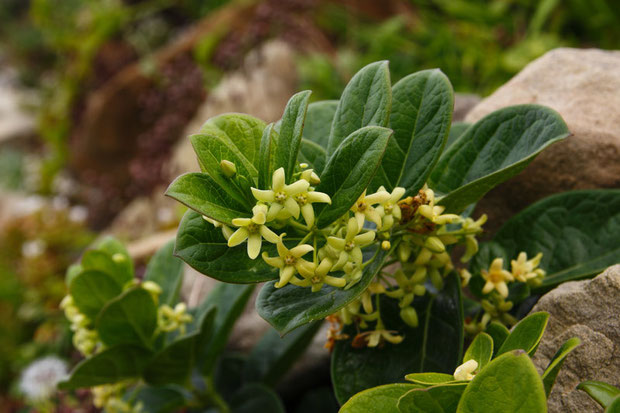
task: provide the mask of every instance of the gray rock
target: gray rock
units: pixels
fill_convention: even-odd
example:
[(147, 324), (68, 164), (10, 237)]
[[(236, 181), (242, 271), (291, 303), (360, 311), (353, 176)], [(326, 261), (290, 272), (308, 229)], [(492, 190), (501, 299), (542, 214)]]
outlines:
[(521, 174), (491, 191), (478, 206), (478, 212), (485, 212), (490, 216), (486, 228), (492, 231), (516, 212), (535, 201), (554, 193), (575, 189), (602, 188), (616, 188), (620, 186), (620, 91), (620, 51), (585, 50), (562, 48), (553, 50), (531, 63), (506, 84), (475, 107), (466, 117), (466, 121), (473, 122), (496, 110), (510, 105), (532, 103), (549, 106), (561, 114), (573, 135), (565, 140), (546, 149)]
[(583, 343), (568, 356), (559, 374), (549, 399), (549, 412), (589, 412), (602, 410), (586, 393), (575, 389), (580, 382), (586, 380), (599, 380), (620, 386), (620, 302), (620, 264), (609, 268), (594, 279), (564, 283), (541, 298), (531, 312), (544, 311), (550, 313), (549, 323), (533, 361), (541, 373), (563, 342), (572, 337), (579, 337)]
[(480, 103), (481, 99), (482, 100), (480, 96), (473, 94), (455, 93), (455, 99), (453, 117), (453, 122), (457, 122), (464, 121), (469, 112)]

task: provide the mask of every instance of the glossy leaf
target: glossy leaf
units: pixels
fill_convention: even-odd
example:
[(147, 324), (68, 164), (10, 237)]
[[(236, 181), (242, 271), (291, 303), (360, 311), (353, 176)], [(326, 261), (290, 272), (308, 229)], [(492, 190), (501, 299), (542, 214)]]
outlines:
[(111, 300), (120, 294), (122, 290), (116, 281), (110, 276), (104, 272), (93, 270), (84, 270), (73, 279), (69, 287), (69, 291), (76, 305), (80, 311), (92, 320), (96, 318), (102, 308)]
[(464, 391), (457, 409), (457, 413), (502, 412), (520, 413), (547, 412), (547, 404), (542, 381), (528, 355), (522, 351), (514, 351), (503, 354), (490, 362), (484, 370), (477, 374)]
[(208, 345), (200, 349), (199, 356), (197, 362), (203, 374), (209, 374), (214, 368), (217, 357), (224, 349), (235, 322), (242, 313), (255, 287), (254, 285), (244, 285), (226, 284), (222, 283), (217, 285), (199, 306), (198, 310), (198, 314), (205, 314), (215, 308), (217, 311), (214, 322), (213, 337), (210, 338)]
[(452, 144), (458, 140), (471, 125), (471, 123), (463, 122), (453, 122), (450, 129), (446, 143), (445, 148), (446, 150), (449, 149)]
[(588, 380), (580, 383), (576, 388), (584, 391), (604, 408), (608, 407), (612, 402), (620, 396), (620, 389), (610, 384), (604, 382)]
[(486, 333), (492, 337), (493, 341), (493, 357), (497, 356), (497, 352), (511, 332), (502, 324), (497, 322), (492, 322), (487, 325), (486, 329)]
[(127, 291), (107, 303), (100, 313), (96, 321), (96, 326), (100, 339), (105, 345), (110, 346), (125, 344), (133, 344), (150, 347), (152, 337), (157, 325), (157, 308), (149, 292), (141, 288), (135, 288)]
[[(603, 271), (608, 267), (620, 262), (620, 190), (585, 190), (565, 192), (551, 196), (535, 203), (508, 220), (496, 234), (492, 244), (495, 254), (503, 254), (507, 259), (516, 259), (520, 251), (525, 251), (530, 259), (541, 251), (543, 255), (540, 266), (547, 274), (538, 290), (545, 290), (564, 282), (593, 276)], [(476, 256), (472, 265), (484, 268), (492, 257)], [(482, 243), (481, 252), (486, 246)]]
[(581, 340), (575, 336), (574, 338), (568, 339), (557, 351), (549, 363), (542, 376), (544, 386), (547, 397), (549, 397), (556, 378), (561, 368), (566, 357), (576, 348), (581, 344)]
[[(199, 272), (215, 279), (230, 283), (255, 283), (275, 279), (279, 276), (277, 270), (269, 266), (260, 258), (253, 260), (248, 257), (246, 243), (232, 248), (228, 247), (227, 242), (221, 232), (221, 228), (217, 228), (203, 219), (201, 215), (193, 211), (187, 211), (179, 225), (174, 254)], [(265, 242), (262, 249), (272, 255), (276, 247)]]
[[(208, 174), (226, 194), (240, 203), (249, 207), (254, 205), (249, 201), (253, 200), (250, 188), (256, 185), (258, 175), (258, 171), (236, 147), (220, 137), (212, 135), (202, 134), (196, 134), (189, 137), (189, 138), (196, 153), (202, 170)], [(235, 165), (236, 173), (233, 177), (228, 177), (222, 172), (221, 163), (222, 160), (227, 160), (231, 162)]]
[(292, 182), (295, 169), (303, 131), (309, 99), (311, 91), (302, 91), (292, 96), (288, 102), (281, 121), (277, 146), (275, 151), (274, 168), (276, 170), (282, 166), (285, 171), (285, 176), (288, 184)]
[(440, 373), (426, 372), (428, 373), (413, 373), (405, 375), (405, 379), (414, 383), (419, 384), (425, 386), (431, 386), (439, 384), (455, 382), (456, 380), (452, 374)]
[(371, 388), (360, 392), (351, 397), (340, 409), (339, 413), (400, 413), (397, 405), (399, 398), (411, 390), (419, 388), (419, 385), (408, 383), (395, 383)]
[(406, 196), (415, 195), (424, 184), (442, 152), (450, 129), (454, 99), (452, 87), (447, 77), (438, 69), (417, 72), (405, 77), (395, 84), (392, 89), (392, 108), (390, 116), (389, 127), (395, 131), (389, 141), (380, 169), (377, 173), (379, 179), (390, 190), (398, 186), (407, 189)]
[(259, 412), (280, 413), (285, 413), (283, 404), (275, 392), (266, 386), (256, 383), (251, 383), (240, 389), (233, 397), (230, 403), (232, 413), (255, 413)]
[[(394, 300), (385, 298), (381, 302), (381, 313), (386, 329), (397, 331), (405, 338), (399, 345), (387, 344), (381, 348), (352, 348), (350, 339), (337, 342), (332, 357), (332, 381), (336, 398), (342, 403), (355, 394), (363, 390), (380, 385), (402, 381), (407, 374), (422, 372), (435, 372), (452, 374), (461, 361), (463, 348), (463, 319), (460, 282), (457, 275), (452, 272), (446, 280), (444, 290), (435, 297), (416, 297), (413, 304), (417, 311), (420, 324), (417, 328), (408, 327), (400, 318), (400, 309)], [(354, 325), (345, 328), (343, 332), (353, 338), (358, 333)]]
[(468, 383), (453, 383), (433, 386), (425, 389), (415, 389), (408, 392), (399, 399), (397, 406), (401, 413), (450, 413), (455, 412), (461, 397)]
[(218, 221), (231, 226), (232, 219), (240, 217), (250, 217), (250, 208), (231, 197), (223, 191), (215, 181), (209, 175), (202, 173), (187, 173), (178, 177), (171, 183), (166, 192), (166, 195), (182, 203), (201, 214)]
[(299, 154), (299, 163), (303, 162), (308, 163), (309, 167), (314, 170), (317, 174), (321, 174), (326, 164), (326, 153), (325, 149), (320, 146), (316, 143), (303, 138)]
[(347, 212), (366, 188), (373, 177), (382, 159), (387, 143), (392, 131), (386, 128), (374, 126), (368, 126), (354, 132), (343, 140), (341, 144), (331, 156), (321, 176), (321, 183), (317, 186), (316, 191), (327, 193), (332, 201), (331, 205), (321, 204), (321, 207), (316, 207), (318, 228), (326, 227)]
[(84, 253), (81, 262), (81, 268), (84, 270), (96, 270), (105, 273), (115, 280), (118, 285), (122, 288), (126, 283), (132, 280), (132, 275), (127, 271), (126, 266), (122, 263), (118, 264), (113, 260), (111, 255), (101, 250), (89, 250)]
[(167, 243), (155, 253), (148, 263), (144, 277), (144, 281), (151, 281), (156, 283), (162, 288), (162, 292), (158, 298), (160, 306), (162, 304), (174, 305), (177, 302), (183, 279), (184, 270), (183, 261), (173, 255), (175, 243), (173, 239)]
[(522, 171), (542, 150), (551, 144), (569, 136), (569, 130), (558, 113), (546, 107), (535, 105), (517, 105), (495, 111), (471, 126), (462, 137), (445, 151), (430, 176), (431, 187), (440, 193), (446, 194), (439, 202), (446, 207), (447, 212), (462, 212), (468, 205), (477, 201), (492, 188)]
[(363, 275), (359, 282), (349, 289), (336, 288), (325, 284), (320, 291), (312, 292), (310, 288), (302, 288), (289, 284), (281, 288), (275, 288), (273, 281), (264, 285), (259, 293), (256, 302), (256, 309), (259, 315), (273, 326), (279, 333), (283, 335), (302, 325), (322, 319), (336, 312), (357, 298), (368, 286), (389, 254), (381, 250), (374, 261), (364, 269)]
[(306, 122), (304, 127), (303, 134), (304, 139), (311, 141), (326, 149), (328, 145), (332, 124), (338, 105), (338, 100), (328, 100), (311, 103), (308, 107), (306, 118)]
[(95, 249), (99, 250), (104, 252), (112, 257), (119, 268), (120, 268), (123, 275), (122, 279), (131, 280), (134, 278), (134, 271), (133, 262), (124, 244), (113, 237), (104, 237), (101, 241), (95, 244)]
[(258, 188), (263, 189), (267, 189), (271, 187), (272, 174), (273, 174), (275, 162), (275, 151), (277, 139), (277, 132), (275, 131), (274, 124), (272, 123), (265, 128), (263, 132), (259, 150), (258, 175)]
[(142, 347), (131, 345), (122, 345), (108, 348), (97, 354), (89, 358), (83, 360), (76, 366), (67, 380), (59, 384), (59, 389), (68, 390), (118, 382), (126, 379), (139, 377), (143, 369), (148, 362), (152, 355), (150, 351)]
[(314, 336), (322, 324), (320, 321), (298, 328), (282, 338), (274, 329), (269, 329), (255, 346), (249, 356), (245, 367), (244, 378), (246, 382), (259, 381), (269, 386), (275, 386), (296, 360), (303, 355), (305, 350), (311, 343)]
[(506, 339), (500, 348), (497, 353), (498, 356), (507, 352), (520, 349), (532, 356), (536, 350), (545, 330), (549, 318), (549, 314), (545, 312), (538, 312), (530, 315), (520, 321), (513, 328), (510, 334)]
[(266, 124), (262, 121), (247, 114), (230, 113), (217, 116), (210, 119), (201, 127), (199, 133), (211, 134), (226, 139), (236, 147), (254, 166), (258, 168), (259, 156), (258, 158), (261, 137)]
[(478, 364), (478, 371), (482, 370), (491, 359), (493, 355), (493, 338), (488, 334), (481, 332), (474, 339), (468, 348), (463, 358), (463, 362), (470, 360), (475, 360)]
[(387, 60), (369, 64), (356, 73), (344, 89), (333, 119), (327, 150), (330, 156), (335, 153), (340, 144), (350, 135), (357, 130), (366, 126), (387, 126), (391, 105), (391, 84)]

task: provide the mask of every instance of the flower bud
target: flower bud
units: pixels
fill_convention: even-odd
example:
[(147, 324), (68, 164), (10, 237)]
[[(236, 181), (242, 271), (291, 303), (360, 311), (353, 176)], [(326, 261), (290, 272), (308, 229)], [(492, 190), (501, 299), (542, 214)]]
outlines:
[(443, 289), (444, 284), (443, 279), (441, 275), (437, 269), (433, 267), (432, 266), (429, 270), (430, 279), (434, 287), (439, 290)]
[(400, 316), (403, 321), (408, 325), (411, 327), (417, 327), (419, 323), (418, 318), (418, 316), (416, 310), (412, 307), (410, 306), (405, 308), (400, 311)]
[(222, 160), (220, 163), (220, 167), (222, 172), (226, 177), (230, 178), (234, 177), (237, 171), (234, 163), (230, 161), (226, 160)]
[(389, 251), (391, 247), (391, 245), (390, 241), (386, 240), (384, 240), (383, 242), (382, 240), (381, 246), (382, 250), (387, 251)]
[(424, 243), (424, 247), (431, 251), (435, 253), (441, 253), (445, 251), (445, 246), (443, 243), (438, 237), (434, 236), (429, 236)]

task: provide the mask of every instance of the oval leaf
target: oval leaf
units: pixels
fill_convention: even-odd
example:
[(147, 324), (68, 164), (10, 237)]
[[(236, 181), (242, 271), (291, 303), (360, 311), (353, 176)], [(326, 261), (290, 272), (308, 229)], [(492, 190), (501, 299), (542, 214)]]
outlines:
[(454, 383), (434, 386), (424, 389), (415, 389), (408, 392), (399, 399), (397, 406), (401, 413), (450, 413), (455, 412), (461, 397), (468, 383)]
[(285, 176), (288, 183), (292, 182), (295, 169), (302, 136), (308, 103), (311, 91), (302, 91), (292, 96), (288, 102), (283, 115), (280, 126), (280, 131), (275, 152), (274, 165), (274, 171), (281, 167), (285, 169)]
[(95, 249), (102, 251), (111, 256), (119, 268), (122, 268), (123, 278), (129, 281), (134, 278), (134, 273), (133, 262), (124, 244), (113, 237), (104, 237), (100, 242), (95, 245)]
[(375, 126), (368, 126), (354, 132), (346, 138), (330, 158), (321, 176), (321, 182), (315, 190), (328, 194), (331, 198), (332, 204), (327, 206), (323, 204), (316, 208), (318, 217), (317, 224), (320, 229), (332, 223), (348, 211), (367, 187), (374, 175), (381, 161), (389, 138), (392, 133), (391, 129)]
[(212, 177), (204, 173), (187, 173), (178, 177), (171, 183), (166, 192), (166, 195), (182, 203), (203, 215), (228, 225), (232, 225), (232, 219), (240, 217), (249, 217), (249, 208), (224, 192), (220, 186), (216, 183)]
[(326, 149), (328, 145), (332, 124), (338, 105), (338, 100), (329, 100), (311, 103), (308, 108), (303, 134), (304, 139), (311, 141)]
[(122, 287), (128, 282), (132, 280), (133, 276), (126, 266), (123, 262), (118, 263), (113, 260), (112, 255), (101, 250), (89, 250), (84, 253), (81, 262), (82, 269), (89, 270), (97, 270), (105, 273), (115, 280), (120, 287)]
[(580, 383), (576, 388), (584, 391), (598, 403), (604, 408), (608, 407), (616, 398), (620, 397), (620, 389), (610, 384), (604, 382), (598, 381), (592, 381), (588, 380)]
[(123, 291), (116, 281), (110, 276), (103, 272), (95, 270), (84, 270), (73, 279), (69, 287), (69, 291), (74, 300), (75, 304), (81, 312), (92, 320), (94, 320), (105, 305), (111, 300), (120, 294)]
[(427, 373), (414, 373), (406, 375), (405, 378), (406, 380), (422, 385), (427, 386), (431, 386), (444, 383), (448, 383), (455, 382), (454, 376), (452, 374), (438, 373), (429, 372)]
[(475, 360), (478, 364), (477, 370), (480, 372), (491, 359), (493, 355), (493, 338), (488, 334), (482, 332), (476, 336), (468, 348), (463, 358), (463, 362), (470, 360)]
[(110, 301), (106, 305), (101, 311), (96, 322), (96, 327), (102, 342), (108, 346), (127, 344), (136, 344), (146, 347), (150, 346), (152, 336), (157, 325), (157, 308), (149, 292), (141, 288), (135, 288), (125, 292), (121, 295)]
[(302, 162), (308, 163), (310, 168), (312, 168), (316, 173), (320, 175), (325, 168), (326, 160), (326, 152), (324, 148), (313, 142), (306, 139), (302, 139), (301, 147), (299, 154), (299, 161)]
[(495, 111), (471, 126), (442, 156), (430, 177), (432, 188), (445, 195), (439, 202), (446, 207), (447, 212), (462, 212), (468, 205), (477, 201), (492, 188), (522, 171), (542, 150), (551, 144), (570, 136), (566, 125), (558, 113), (549, 108), (536, 105), (517, 105)]
[[(337, 341), (332, 357), (332, 381), (336, 397), (341, 404), (356, 393), (375, 386), (402, 381), (406, 374), (418, 372), (436, 372), (452, 374), (461, 361), (463, 342), (463, 318), (460, 282), (457, 275), (453, 273), (448, 276), (444, 289), (435, 297), (424, 296), (414, 299), (414, 306), (421, 324), (415, 329), (405, 324), (400, 317), (400, 309), (394, 300), (386, 298), (381, 301), (381, 313), (386, 329), (398, 331), (405, 338), (399, 345), (387, 344), (382, 348), (353, 348), (350, 340)], [(352, 338), (359, 332), (353, 324), (345, 328), (343, 332)]]
[(477, 374), (464, 391), (457, 409), (457, 413), (503, 412), (520, 413), (547, 412), (546, 399), (542, 382), (531, 360), (525, 352), (519, 351), (513, 351), (502, 355), (491, 361), (484, 370)]
[[(261, 259), (251, 260), (247, 254), (247, 248), (245, 244), (230, 248), (222, 233), (221, 228), (217, 228), (203, 219), (201, 215), (193, 211), (187, 211), (179, 225), (174, 254), (199, 272), (215, 279), (230, 283), (254, 283), (272, 280), (278, 278), (278, 270), (268, 265)], [(272, 255), (275, 251), (275, 245), (264, 245), (262, 249)]]
[(398, 383), (374, 387), (356, 394), (342, 406), (339, 413), (400, 413), (397, 405), (399, 398), (408, 392), (419, 387), (417, 384)]
[(447, 77), (438, 69), (421, 71), (405, 77), (393, 86), (392, 107), (389, 126), (394, 132), (389, 141), (378, 175), (390, 190), (398, 186), (407, 189), (406, 196), (415, 195), (423, 185), (440, 156), (446, 141), (451, 122), (454, 98), (452, 87)]
[(497, 353), (498, 356), (507, 352), (520, 349), (532, 356), (536, 350), (546, 328), (549, 317), (549, 313), (543, 312), (538, 312), (529, 315), (520, 321), (514, 326), (510, 334), (503, 343)]
[(343, 141), (352, 133), (363, 127), (373, 125), (387, 127), (391, 104), (391, 84), (387, 60), (369, 64), (356, 73), (344, 89), (333, 119), (327, 150), (328, 154), (332, 156)]
[(152, 281), (156, 283), (161, 287), (162, 291), (159, 297), (159, 304), (166, 304), (171, 305), (175, 304), (178, 300), (180, 290), (183, 279), (184, 271), (183, 261), (173, 255), (175, 241), (171, 240), (158, 250), (150, 260), (147, 266), (144, 277), (144, 281)]
[(493, 342), (493, 358), (497, 353), (497, 352), (511, 332), (502, 324), (498, 322), (492, 321), (494, 322), (489, 323), (485, 330), (487, 334), (491, 335)]
[(549, 397), (556, 378), (561, 368), (566, 357), (577, 347), (581, 344), (581, 340), (575, 336), (574, 338), (568, 339), (558, 350), (549, 363), (542, 376), (546, 395)]
[(215, 134), (220, 137), (225, 139), (233, 145), (258, 169), (259, 160), (259, 150), (262, 134), (266, 124), (261, 120), (246, 114), (232, 113), (217, 116), (208, 120), (200, 129), (199, 133)]

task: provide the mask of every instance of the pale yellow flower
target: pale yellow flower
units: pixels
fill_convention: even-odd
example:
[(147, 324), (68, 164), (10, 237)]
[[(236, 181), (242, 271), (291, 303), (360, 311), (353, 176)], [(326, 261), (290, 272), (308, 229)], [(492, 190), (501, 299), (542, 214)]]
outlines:
[(313, 277), (315, 270), (314, 263), (305, 260), (301, 257), (315, 249), (312, 246), (307, 244), (299, 245), (289, 250), (283, 243), (281, 238), (277, 243), (278, 257), (269, 257), (267, 253), (263, 253), (263, 259), (268, 265), (279, 268), (279, 281), (275, 285), (276, 288), (280, 288), (286, 285), (293, 277), (297, 273), (301, 274), (304, 278)]
[(228, 239), (228, 246), (233, 247), (238, 245), (247, 240), (247, 249), (248, 255), (251, 259), (255, 259), (259, 255), (262, 244), (262, 238), (272, 243), (277, 243), (281, 238), (265, 225), (266, 220), (267, 206), (258, 204), (253, 209), (254, 214), (252, 218), (237, 218), (232, 220), (233, 225), (239, 227)]
[(320, 192), (312, 191), (299, 193), (293, 197), (297, 202), (300, 208), (302, 216), (303, 216), (307, 226), (310, 228), (314, 225), (315, 217), (314, 211), (312, 203), (326, 203), (331, 204), (331, 199), (327, 194)]
[(489, 270), (481, 270), (481, 275), (486, 282), (482, 290), (482, 294), (489, 294), (494, 288), (504, 298), (508, 296), (508, 289), (506, 281), (515, 281), (511, 273), (503, 269), (503, 258), (495, 258), (492, 262)]
[(473, 374), (478, 367), (478, 362), (472, 359), (467, 361), (461, 365), (457, 367), (453, 375), (455, 380), (462, 381), (469, 381), (473, 379), (475, 375)]
[(339, 288), (344, 287), (346, 283), (345, 279), (328, 275), (333, 265), (331, 258), (323, 258), (318, 266), (312, 263), (314, 271), (311, 274), (303, 275), (305, 279), (301, 280), (294, 277), (289, 281), (293, 284), (304, 287), (311, 287), (313, 293), (320, 290), (324, 284), (327, 284)]
[[(401, 187), (396, 187), (387, 199), (380, 204), (375, 210), (383, 217), (381, 229), (384, 230), (389, 230), (394, 224), (399, 222), (401, 218), (401, 210), (398, 202), (406, 192), (406, 189)], [(385, 192), (385, 188), (382, 185), (377, 192), (379, 193)]]
[(382, 223), (382, 219), (381, 215), (373, 206), (373, 205), (387, 202), (391, 196), (386, 190), (380, 190), (374, 194), (366, 195), (366, 191), (365, 189), (351, 209), (354, 213), (359, 228), (362, 228), (365, 220), (375, 223), (378, 229), (381, 229)]
[(333, 269), (340, 269), (348, 262), (352, 262), (358, 265), (362, 263), (363, 257), (361, 248), (370, 244), (375, 240), (375, 231), (370, 231), (360, 234), (361, 227), (360, 227), (356, 218), (350, 218), (347, 224), (346, 234), (345, 239), (333, 236), (328, 237), (327, 242), (329, 246), (338, 254), (338, 260), (334, 265)]
[(178, 329), (182, 335), (185, 333), (185, 325), (193, 321), (193, 316), (187, 313), (187, 305), (184, 303), (179, 303), (173, 308), (166, 304), (159, 307), (157, 324), (159, 329), (164, 332), (171, 332)]
[(445, 207), (443, 206), (435, 206), (435, 199), (434, 192), (430, 189), (425, 187), (423, 190), (426, 196), (427, 204), (421, 205), (418, 209), (418, 213), (426, 218), (435, 224), (442, 225), (456, 221), (460, 219), (460, 216), (455, 214), (443, 214)]
[(540, 263), (542, 257), (542, 253), (537, 254), (534, 258), (527, 260), (527, 254), (524, 252), (520, 252), (518, 256), (517, 260), (511, 260), (512, 274), (515, 279), (521, 282), (527, 282), (528, 280), (544, 276), (545, 272), (541, 269), (537, 268)]
[(288, 185), (286, 183), (284, 168), (280, 168), (273, 172), (272, 181), (272, 190), (263, 190), (251, 188), (254, 197), (259, 201), (265, 202), (270, 204), (267, 215), (267, 220), (270, 221), (274, 219), (286, 219), (292, 216), (297, 219), (300, 213), (300, 207), (295, 198), (295, 196), (308, 191), (310, 184), (307, 180), (301, 179)]
[(398, 344), (402, 342), (404, 337), (399, 335), (394, 331), (386, 330), (381, 320), (378, 320), (376, 328), (374, 331), (362, 334), (366, 335), (367, 345), (369, 347), (377, 347), (382, 341), (386, 341), (394, 344)]

